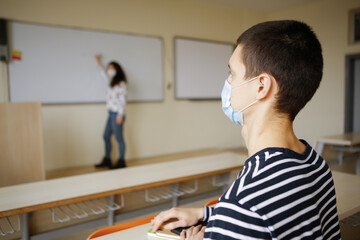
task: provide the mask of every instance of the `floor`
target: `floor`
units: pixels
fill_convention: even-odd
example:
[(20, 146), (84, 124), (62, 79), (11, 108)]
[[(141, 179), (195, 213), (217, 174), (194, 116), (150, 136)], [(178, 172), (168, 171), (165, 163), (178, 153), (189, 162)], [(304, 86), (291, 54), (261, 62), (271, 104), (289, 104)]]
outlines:
[[(219, 153), (225, 151), (218, 149), (206, 149), (204, 150), (194, 151), (190, 152), (173, 154), (166, 155), (146, 158), (138, 159), (131, 160), (126, 162), (127, 166), (135, 166), (170, 161), (181, 159), (189, 157), (193, 157), (206, 155)], [(92, 166), (82, 166), (82, 167), (63, 169), (55, 170), (46, 172), (46, 180), (51, 179), (70, 176), (91, 173), (101, 171), (105, 171), (109, 169), (96, 169)], [(243, 149), (232, 149), (232, 151), (239, 152), (243, 152)]]

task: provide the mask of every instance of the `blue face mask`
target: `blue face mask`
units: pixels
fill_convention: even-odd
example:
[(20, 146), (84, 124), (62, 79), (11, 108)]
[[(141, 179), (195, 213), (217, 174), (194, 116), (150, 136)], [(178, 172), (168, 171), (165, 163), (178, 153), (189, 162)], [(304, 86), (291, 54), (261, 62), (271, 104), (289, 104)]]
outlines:
[(255, 77), (251, 79), (244, 82), (239, 85), (233, 87), (229, 84), (227, 80), (225, 80), (224, 88), (223, 89), (221, 95), (222, 103), (222, 107), (224, 114), (236, 124), (243, 126), (243, 111), (245, 110), (257, 102), (259, 100), (256, 100), (251, 103), (242, 109), (237, 111), (232, 108), (231, 105), (231, 92), (232, 88), (237, 88), (258, 78), (259, 77)]

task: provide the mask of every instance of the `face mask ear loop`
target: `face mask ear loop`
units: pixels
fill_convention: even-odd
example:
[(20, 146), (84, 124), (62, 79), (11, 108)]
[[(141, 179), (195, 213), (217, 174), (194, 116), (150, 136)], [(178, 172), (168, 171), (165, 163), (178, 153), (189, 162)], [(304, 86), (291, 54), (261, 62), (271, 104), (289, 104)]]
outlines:
[(232, 86), (231, 88), (234, 89), (232, 88), (236, 88), (248, 83), (258, 78), (260, 76), (257, 76), (244, 82), (236, 86)]
[(253, 105), (259, 101), (258, 99), (256, 100), (243, 108), (243, 109), (240, 110), (240, 112), (242, 112)]

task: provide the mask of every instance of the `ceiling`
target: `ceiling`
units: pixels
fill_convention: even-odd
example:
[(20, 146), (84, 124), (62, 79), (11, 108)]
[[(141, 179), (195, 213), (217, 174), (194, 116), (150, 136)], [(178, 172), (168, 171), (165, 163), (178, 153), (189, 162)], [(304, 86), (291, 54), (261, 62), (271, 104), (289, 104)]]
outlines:
[(263, 12), (272, 12), (301, 5), (303, 5), (310, 2), (314, 2), (314, 0), (201, 0), (203, 1), (225, 6), (236, 7), (240, 9), (247, 10)]

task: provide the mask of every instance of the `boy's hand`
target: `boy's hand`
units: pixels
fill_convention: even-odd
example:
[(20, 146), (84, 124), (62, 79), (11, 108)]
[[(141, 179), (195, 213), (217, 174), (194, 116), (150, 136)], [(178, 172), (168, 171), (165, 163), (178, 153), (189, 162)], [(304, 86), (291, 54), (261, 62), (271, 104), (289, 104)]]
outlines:
[(153, 219), (151, 223), (152, 227), (152, 232), (156, 232), (162, 225), (164, 229), (171, 230), (180, 227), (185, 227), (195, 225), (203, 216), (203, 208), (172, 208), (172, 209), (165, 211), (162, 212)]
[(183, 230), (180, 235), (180, 240), (203, 240), (204, 234), (206, 228), (205, 226), (197, 225), (199, 226), (189, 228), (187, 231)]

